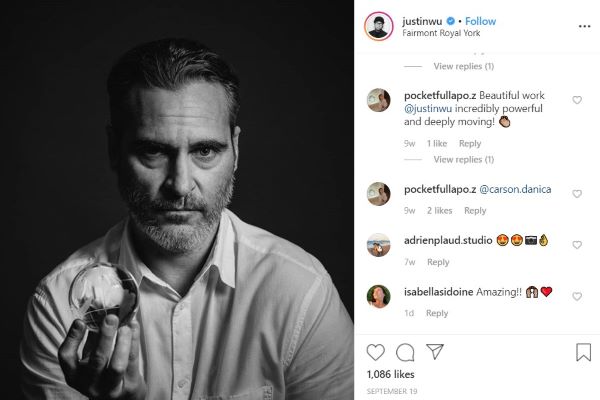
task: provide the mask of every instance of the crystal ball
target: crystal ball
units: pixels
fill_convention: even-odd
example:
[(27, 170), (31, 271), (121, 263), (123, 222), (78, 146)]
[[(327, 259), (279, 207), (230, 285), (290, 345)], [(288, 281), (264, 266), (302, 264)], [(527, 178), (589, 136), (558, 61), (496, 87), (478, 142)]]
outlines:
[(76, 317), (83, 320), (90, 330), (97, 332), (105, 316), (109, 314), (116, 315), (119, 319), (119, 326), (125, 325), (132, 320), (137, 310), (139, 302), (139, 294), (137, 284), (132, 275), (119, 265), (103, 262), (95, 262), (81, 270), (76, 276), (71, 284), (69, 295), (69, 303)]

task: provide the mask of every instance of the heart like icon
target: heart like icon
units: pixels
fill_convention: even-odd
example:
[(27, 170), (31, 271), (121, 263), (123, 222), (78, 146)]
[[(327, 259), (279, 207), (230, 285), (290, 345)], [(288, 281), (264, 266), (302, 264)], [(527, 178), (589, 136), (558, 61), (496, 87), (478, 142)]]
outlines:
[(582, 190), (573, 190), (572, 193), (575, 198), (577, 198), (581, 197), (582, 193)]
[(541, 287), (540, 291), (541, 291), (544, 296), (547, 297), (552, 293), (552, 287)]
[(376, 361), (384, 354), (385, 350), (384, 346), (380, 344), (375, 345), (370, 343), (367, 347), (367, 354), (375, 361)]
[(582, 100), (582, 96), (573, 96), (572, 99), (575, 104), (580, 104)]
[(575, 249), (577, 249), (581, 248), (582, 244), (582, 242), (580, 241), (573, 241), (572, 244)]
[(582, 293), (580, 292), (573, 292), (572, 296), (575, 301), (579, 301), (582, 297)]

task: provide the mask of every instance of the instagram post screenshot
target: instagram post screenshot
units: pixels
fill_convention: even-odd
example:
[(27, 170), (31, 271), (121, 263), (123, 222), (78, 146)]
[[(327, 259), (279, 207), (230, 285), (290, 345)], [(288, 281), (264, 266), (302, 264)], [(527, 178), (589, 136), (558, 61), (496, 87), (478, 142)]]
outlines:
[(8, 142), (4, 180), (7, 184), (3, 304), (8, 304), (2, 356), (3, 399), (83, 400), (412, 400), (599, 399), (600, 306), (597, 233), (600, 222), (598, 137), (600, 42), (597, 4), (576, 0), (561, 5), (511, 0), (505, 2), (361, 0), (345, 3), (273, 1), (245, 2), (149, 1), (93, 3), (39, 1), (8, 6), (1, 17), (5, 29), (3, 119)]
[(354, 98), (355, 140), (355, 221), (354, 244), (355, 276), (355, 399), (597, 399), (600, 393), (597, 381), (600, 365), (596, 355), (600, 332), (596, 233), (599, 221), (597, 173), (597, 126), (600, 55), (596, 6), (576, 0), (560, 7), (513, 1), (493, 3), (461, 1), (444, 2), (357, 1), (355, 9), (355, 75)]

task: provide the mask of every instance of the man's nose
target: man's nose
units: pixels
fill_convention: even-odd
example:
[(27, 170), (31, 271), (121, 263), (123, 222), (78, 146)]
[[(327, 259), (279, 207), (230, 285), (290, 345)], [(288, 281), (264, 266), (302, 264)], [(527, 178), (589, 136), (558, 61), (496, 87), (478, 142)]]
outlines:
[(177, 197), (186, 197), (194, 188), (195, 183), (194, 183), (191, 172), (191, 168), (194, 168), (190, 165), (191, 161), (188, 159), (187, 154), (179, 154), (170, 164), (169, 176), (166, 183), (172, 194)]

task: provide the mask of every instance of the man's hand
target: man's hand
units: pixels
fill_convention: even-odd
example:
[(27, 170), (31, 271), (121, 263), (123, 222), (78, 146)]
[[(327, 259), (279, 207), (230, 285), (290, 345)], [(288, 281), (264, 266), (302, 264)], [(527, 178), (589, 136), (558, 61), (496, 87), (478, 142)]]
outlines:
[[(140, 338), (139, 325), (134, 320), (127, 326), (118, 327), (118, 317), (109, 314), (104, 320), (98, 334), (90, 333), (86, 342), (84, 352), (84, 358), (79, 361), (77, 351), (84, 336), (86, 328), (84, 322), (78, 319), (74, 321), (70, 328), (66, 338), (60, 347), (58, 356), (67, 384), (92, 399), (116, 399), (139, 400), (145, 398), (146, 390), (146, 385), (139, 372), (139, 346)], [(116, 334), (116, 342), (113, 351), (112, 346)]]

